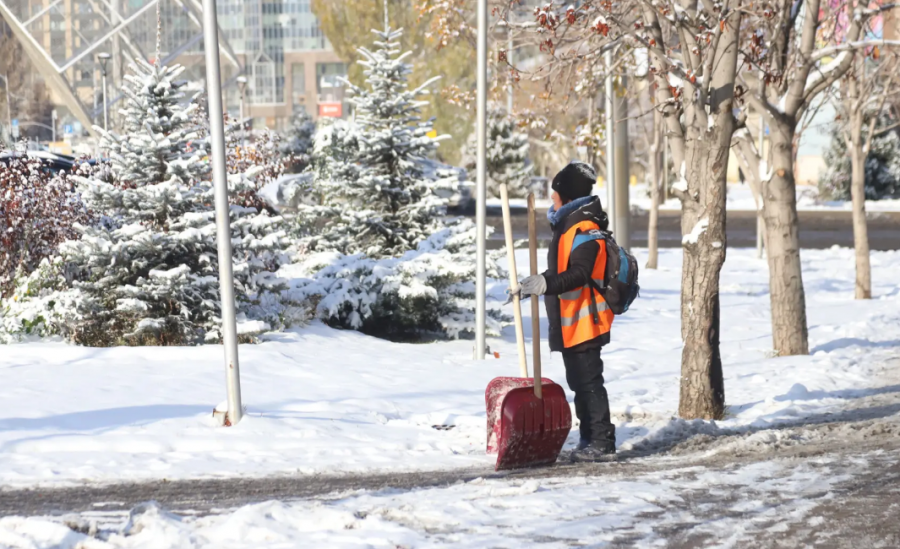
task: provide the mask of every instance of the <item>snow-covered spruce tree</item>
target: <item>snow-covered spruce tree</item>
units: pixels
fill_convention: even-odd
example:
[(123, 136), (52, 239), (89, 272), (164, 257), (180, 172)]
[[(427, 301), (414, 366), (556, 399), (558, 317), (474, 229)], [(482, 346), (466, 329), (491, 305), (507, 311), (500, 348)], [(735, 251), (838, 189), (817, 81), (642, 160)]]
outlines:
[[(77, 343), (100, 346), (124, 344), (181, 344), (218, 340), (220, 327), (217, 253), (213, 187), (205, 176), (208, 170), (203, 151), (202, 129), (189, 123), (195, 102), (185, 104), (173, 79), (181, 71), (137, 61), (127, 82), (125, 114), (128, 135), (104, 134), (102, 144), (113, 152), (111, 168), (79, 181), (79, 188), (87, 208), (102, 216), (102, 224), (74, 226), (80, 237), (60, 244), (57, 255), (19, 283), (11, 299), (4, 302), (1, 333), (9, 340), (25, 333), (62, 336)], [(284, 283), (273, 272), (288, 260), (288, 241), (280, 219), (254, 207), (231, 205), (231, 216), (236, 294), (245, 334), (278, 328), (295, 320), (302, 310), (281, 297)], [(255, 187), (253, 179), (263, 168), (255, 167), (246, 172), (229, 175), (230, 191), (238, 197)]]
[[(316, 203), (305, 206), (298, 216), (308, 234), (301, 240), (302, 262), (291, 270), (295, 278), (294, 287), (300, 298), (318, 299), (317, 316), (330, 325), (397, 340), (417, 340), (438, 337), (459, 337), (474, 330), (474, 227), (469, 221), (441, 221), (445, 202), (434, 193), (443, 189), (455, 189), (460, 175), (429, 160), (437, 144), (427, 136), (432, 123), (420, 121), (418, 97), (425, 93), (425, 87), (409, 91), (406, 80), (411, 68), (404, 63), (397, 46), (399, 31), (381, 30), (375, 51), (362, 49), (367, 78), (367, 88), (350, 85), (357, 110), (355, 122), (336, 121), (320, 128), (315, 137), (310, 167)], [(492, 311), (490, 328), (496, 333), (504, 319), (498, 311)], [(496, 264), (490, 262), (489, 270), (500, 277)]]
[[(184, 71), (184, 67), (177, 65), (171, 67), (152, 64), (139, 58), (130, 67), (132, 73), (125, 76), (126, 84), (122, 89), (127, 102), (119, 114), (123, 120), (123, 134), (101, 131), (101, 149), (108, 151), (113, 169), (118, 180), (135, 187), (151, 185), (183, 185), (199, 179), (209, 171), (208, 164), (200, 160), (207, 154), (204, 141), (199, 139), (198, 128), (190, 122), (199, 105), (193, 100), (184, 105), (185, 97), (182, 88), (185, 83), (177, 80)], [(164, 224), (166, 201), (155, 202), (159, 210), (152, 213)]]
[[(487, 125), (487, 191), (490, 196), (499, 197), (499, 186), (503, 183), (507, 183), (511, 197), (524, 198), (532, 190), (529, 184), (533, 166), (528, 164), (529, 148), (528, 135), (519, 131), (515, 120), (503, 110), (491, 109), (488, 114)], [(474, 174), (477, 166), (477, 133), (473, 133), (469, 138), (463, 151), (462, 165), (468, 170), (470, 174)]]
[(306, 168), (310, 160), (310, 155), (313, 143), (313, 138), (316, 132), (316, 124), (310, 115), (304, 112), (300, 112), (293, 116), (291, 126), (279, 148), (282, 157), (289, 173), (300, 173)]
[[(894, 197), (900, 194), (900, 136), (895, 130), (872, 138), (871, 148), (865, 162), (865, 194), (868, 201)], [(841, 131), (835, 131), (830, 144), (824, 155), (826, 168), (821, 174), (818, 185), (820, 197), (824, 200), (850, 201), (851, 171), (851, 161), (848, 147)], [(893, 123), (886, 119), (879, 122), (878, 126), (885, 127)], [(862, 130), (864, 140), (868, 134), (868, 124)]]
[(428, 94), (427, 88), (438, 78), (431, 79), (418, 88), (410, 89), (407, 80), (413, 66), (403, 61), (411, 52), (400, 53), (399, 39), (403, 31), (386, 28), (382, 31), (373, 31), (377, 36), (374, 49), (360, 48), (366, 82), (365, 87), (346, 82), (356, 114), (358, 152), (357, 161), (361, 168), (358, 179), (331, 188), (324, 196), (328, 204), (340, 204), (350, 213), (367, 210), (376, 214), (357, 215), (352, 225), (353, 243), (348, 252), (362, 251), (371, 257), (395, 256), (410, 250), (440, 227), (440, 217), (445, 213), (445, 202), (435, 194), (447, 180), (436, 181), (424, 174), (420, 161), (435, 152), (438, 142), (426, 135), (432, 131), (433, 121), (421, 119), (420, 108), (427, 103), (420, 98)]

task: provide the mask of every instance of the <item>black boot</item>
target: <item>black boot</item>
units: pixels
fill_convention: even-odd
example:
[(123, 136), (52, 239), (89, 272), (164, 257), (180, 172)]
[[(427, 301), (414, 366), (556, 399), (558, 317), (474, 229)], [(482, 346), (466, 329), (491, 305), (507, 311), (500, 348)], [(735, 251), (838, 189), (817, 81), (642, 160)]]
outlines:
[(616, 450), (615, 443), (611, 441), (597, 441), (589, 443), (583, 440), (578, 447), (569, 454), (570, 461), (575, 463), (584, 462), (607, 462), (616, 460)]

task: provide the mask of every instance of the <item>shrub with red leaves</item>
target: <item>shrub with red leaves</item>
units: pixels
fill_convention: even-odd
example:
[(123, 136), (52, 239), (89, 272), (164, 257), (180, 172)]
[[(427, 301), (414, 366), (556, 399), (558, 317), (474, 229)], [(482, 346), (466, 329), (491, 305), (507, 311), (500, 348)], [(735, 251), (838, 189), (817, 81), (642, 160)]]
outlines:
[(5, 296), (13, 289), (14, 281), (17, 276), (28, 273), (35, 269), (43, 259), (52, 255), (62, 241), (78, 237), (74, 227), (75, 223), (88, 224), (93, 220), (64, 172), (52, 175), (38, 159), (17, 158), (10, 160), (8, 164), (0, 163), (0, 297)]

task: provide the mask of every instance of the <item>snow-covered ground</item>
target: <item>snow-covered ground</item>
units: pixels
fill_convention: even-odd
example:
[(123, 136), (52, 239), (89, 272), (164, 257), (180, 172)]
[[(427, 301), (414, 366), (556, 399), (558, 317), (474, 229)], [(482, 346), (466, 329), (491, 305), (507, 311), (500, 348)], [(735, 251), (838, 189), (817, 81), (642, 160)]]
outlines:
[[(851, 211), (851, 201), (821, 201), (818, 196), (818, 188), (811, 186), (797, 186), (798, 210), (803, 211)], [(755, 211), (757, 207), (748, 184), (729, 184), (727, 193), (726, 206), (729, 211)], [(630, 205), (645, 210), (649, 210), (651, 205), (648, 188), (643, 184), (630, 186)], [(883, 200), (866, 200), (866, 207), (868, 212), (891, 212), (900, 211), (900, 199), (887, 199)], [(675, 198), (671, 198), (659, 206), (663, 210), (680, 210), (681, 206), (679, 200)], [(606, 204), (606, 188), (600, 185), (594, 188), (596, 192)], [(514, 207), (526, 208), (526, 201), (522, 199), (514, 199), (509, 202)], [(548, 208), (551, 203), (549, 199), (537, 200), (537, 208)], [(488, 206), (499, 207), (500, 203), (499, 199), (488, 199)]]
[[(66, 485), (75, 483), (210, 477), (423, 470), (492, 465), (492, 457), (484, 455), (485, 433), (484, 387), (494, 376), (518, 374), (512, 328), (488, 343), (501, 359), (473, 362), (471, 341), (430, 344), (397, 344), (315, 325), (290, 333), (272, 335), (264, 344), (241, 346), (242, 390), (248, 413), (242, 423), (232, 428), (216, 427), (210, 412), (224, 397), (224, 373), (221, 347), (88, 349), (48, 341), (2, 347), (0, 366), (0, 486)], [(661, 270), (641, 272), (642, 294), (634, 309), (616, 321), (611, 345), (604, 351), (607, 381), (621, 450), (641, 441), (683, 436), (685, 432), (768, 425), (832, 410), (877, 384), (878, 373), (900, 342), (900, 252), (873, 252), (874, 301), (853, 301), (853, 252), (844, 248), (803, 252), (812, 355), (772, 359), (766, 265), (749, 250), (730, 250), (722, 278), (722, 344), (728, 417), (717, 425), (676, 419), (681, 343), (679, 333), (680, 250), (661, 250)], [(565, 376), (560, 355), (544, 356), (545, 375), (564, 384)], [(492, 296), (501, 300), (505, 285), (498, 283), (491, 288)], [(530, 333), (526, 306), (526, 336)]]
[[(743, 547), (761, 532), (780, 532), (795, 524), (814, 528), (822, 523), (806, 517), (810, 510), (831, 497), (830, 491), (850, 475), (827, 459), (818, 459), (801, 465), (781, 460), (755, 463), (718, 471), (697, 467), (666, 470), (621, 479), (581, 477), (503, 481), (479, 479), (442, 488), (352, 493), (333, 499), (288, 502), (270, 501), (203, 517), (173, 515), (152, 503), (140, 505), (129, 514), (94, 512), (60, 519), (0, 517), (0, 546), (17, 548), (92, 549), (142, 548), (261, 548), (326, 547), (335, 549), (464, 547), (471, 548), (524, 547), (538, 545), (551, 549), (576, 546), (603, 547), (618, 540), (616, 547), (666, 547), (666, 534), (690, 526), (694, 535), (709, 537), (703, 547)], [(864, 456), (853, 463), (854, 474), (865, 473), (868, 463)]]

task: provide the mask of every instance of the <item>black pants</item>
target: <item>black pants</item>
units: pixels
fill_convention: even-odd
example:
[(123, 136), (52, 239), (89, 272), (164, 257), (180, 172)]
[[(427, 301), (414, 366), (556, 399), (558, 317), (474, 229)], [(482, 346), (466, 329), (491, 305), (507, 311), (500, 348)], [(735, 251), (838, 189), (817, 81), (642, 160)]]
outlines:
[(600, 355), (602, 350), (598, 348), (583, 352), (563, 353), (563, 357), (568, 385), (575, 395), (574, 399), (576, 414), (580, 422), (580, 435), (582, 440), (592, 442), (615, 441), (615, 426), (611, 423), (609, 403), (607, 392), (604, 386), (603, 371), (603, 362)]

